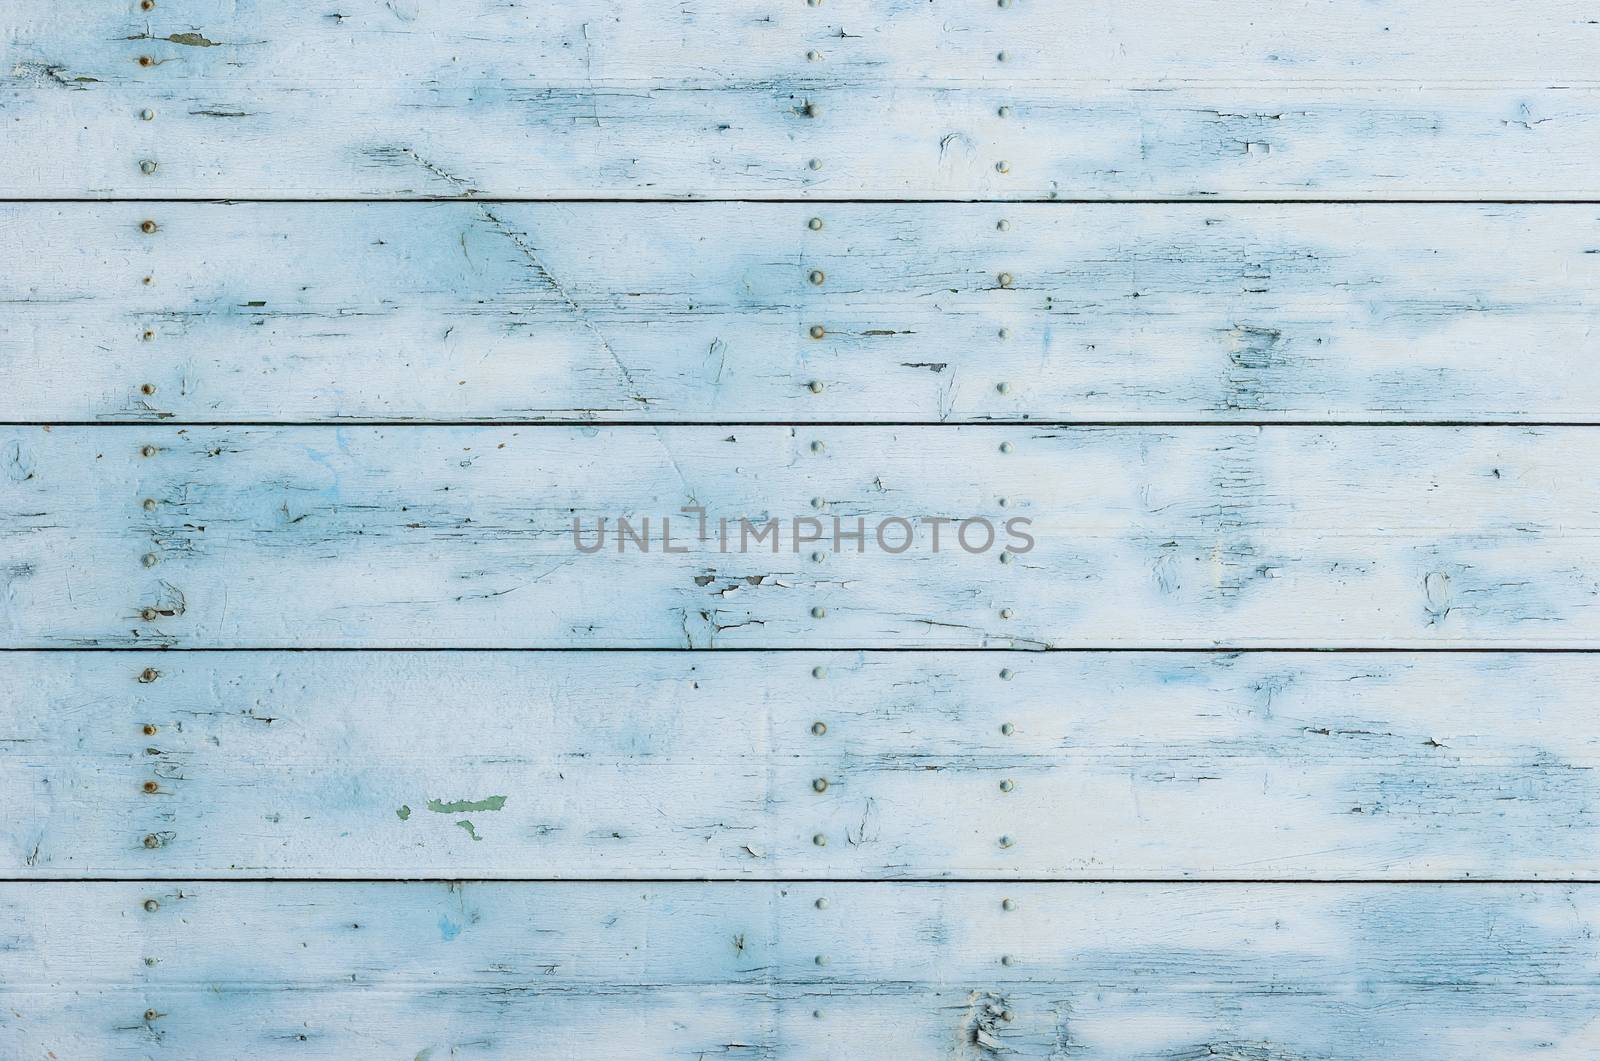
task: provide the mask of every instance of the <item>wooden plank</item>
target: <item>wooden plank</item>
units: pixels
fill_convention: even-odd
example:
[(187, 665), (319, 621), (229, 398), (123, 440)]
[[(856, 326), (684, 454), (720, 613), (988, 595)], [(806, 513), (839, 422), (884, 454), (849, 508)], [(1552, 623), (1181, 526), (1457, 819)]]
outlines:
[(0, 206), (0, 227), (15, 261), (0, 285), (0, 373), (9, 421), (138, 420), (262, 421), (371, 420), (734, 421), (1233, 420), (1600, 420), (1600, 346), (1591, 324), (1600, 307), (1600, 221), (1590, 206), (1069, 205), (479, 204), (125, 204)]
[[(1379, 9), (1318, 0), (1287, 11), (1228, 0), (1176, 8), (1159, 0), (1083, 0), (1069, 12), (1032, 0), (977, 5), (923, 0), (829, 0), (756, 6), (685, 0), (665, 10), (638, 0), (513, 7), (490, 0), (350, 0), (335, 15), (292, 5), (241, 6), (205, 0), (161, 0), (152, 10), (107, 6), (69, 12), (40, 0), (18, 0), (7, 10), (5, 27), (20, 59), (47, 64), (31, 76), (69, 88), (85, 72), (125, 81), (141, 75), (133, 60), (145, 52), (161, 59), (160, 73), (206, 82), (250, 77), (285, 83), (391, 82), (401, 78), (550, 87), (654, 82), (707, 86), (765, 81), (1193, 82), (1440, 83), (1449, 85), (1596, 82), (1593, 7), (1579, 0), (1536, 0), (1512, 8), (1485, 0), (1416, 0)], [(807, 59), (809, 47), (826, 52), (821, 62)]]
[(558, 12), (474, 0), (470, 5), (364, 0), (336, 13), (166, 0), (148, 13), (127, 6), (79, 18), (41, 0), (27, 0), (6, 16), (11, 44), (0, 90), (0, 115), (13, 133), (0, 145), (0, 197), (371, 197), (1108, 198), (1232, 196), (1254, 198), (1585, 198), (1600, 188), (1589, 159), (1600, 153), (1592, 11), (1572, 0), (1518, 6), (1433, 2), (1359, 12), (1329, 2), (1272, 13), (1236, 0), (1187, 8), (1101, 0), (1064, 17), (1049, 4), (830, 3), (732, 11), (703, 0), (663, 15), (655, 4), (566, 5)]
[(1591, 693), (1600, 683), (1600, 658), (1588, 654), (822, 653), (55, 653), (0, 653), (0, 685), (13, 691), (0, 738), (0, 803), (13, 809), (0, 848), (0, 877), (136, 877), (811, 878), (1593, 879), (1600, 874)]
[[(0, 434), (0, 501), (8, 558), (0, 635), (8, 647), (87, 646), (306, 647), (1312, 647), (1599, 647), (1600, 631), (1594, 565), (1600, 509), (1590, 469), (1600, 460), (1600, 433), (1584, 428), (741, 428), (402, 427), (196, 428), (9, 428)], [(946, 525), (936, 553), (927, 517), (991, 520), (993, 542), (973, 523), (965, 552)], [(651, 517), (650, 552), (615, 550), (618, 519), (636, 530)], [(575, 522), (589, 547), (602, 516), (609, 532), (601, 553), (575, 550)], [(696, 541), (686, 504), (707, 509), (709, 540)], [(843, 533), (866, 527), (866, 552), (832, 536), (835, 516)], [(738, 553), (741, 519), (770, 536)], [(676, 516), (672, 552), (663, 553), (662, 517)], [(720, 552), (718, 519), (730, 520), (729, 552)]]
[(545, 884), (266, 884), (185, 883), (0, 887), (0, 931), (9, 943), (0, 1030), (9, 1057), (339, 1057), (488, 1056), (678, 1058), (716, 1055), (1103, 1058), (1458, 1058), (1463, 1056), (1591, 1058), (1600, 903), (1592, 886), (1197, 887), (1193, 886)]

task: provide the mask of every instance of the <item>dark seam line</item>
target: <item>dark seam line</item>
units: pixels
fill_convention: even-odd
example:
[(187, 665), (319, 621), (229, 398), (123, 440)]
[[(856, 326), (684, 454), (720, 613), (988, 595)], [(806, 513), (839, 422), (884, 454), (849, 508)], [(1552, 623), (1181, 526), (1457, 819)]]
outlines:
[(1364, 428), (1597, 428), (1600, 421), (1496, 420), (1107, 420), (986, 419), (982, 420), (781, 421), (597, 420), (571, 419), (518, 420), (514, 419), (434, 420), (420, 418), (404, 420), (331, 419), (296, 421), (228, 420), (76, 420), (20, 421), (0, 420), (0, 427), (74, 428), (353, 428), (629, 428), (649, 430), (663, 428), (957, 428), (1032, 428), (1045, 430), (1084, 428)]
[(779, 205), (993, 205), (1198, 205), (1468, 205), (1600, 205), (1600, 199), (1434, 198), (1225, 198), (1221, 197), (1151, 198), (920, 198), (796, 197), (753, 198), (741, 197), (546, 197), (490, 196), (294, 197), (272, 198), (213, 196), (173, 197), (2, 197), (0, 204), (298, 204), (414, 204), (418, 203), (557, 204), (603, 204), (707, 205), (722, 204)]
[(0, 647), (0, 653), (271, 653), (644, 653), (698, 655), (721, 653), (793, 653), (797, 654), (896, 653), (948, 654), (953, 653), (989, 653), (1013, 658), (1057, 654), (1200, 654), (1223, 655), (1260, 654), (1330, 654), (1591, 655), (1600, 654), (1600, 647), (1510, 646), (1433, 646), (1413, 647), (1391, 646), (1324, 647), (1308, 646), (1131, 646), (1078, 646), (1035, 648), (879, 646), (875, 647), (826, 645), (762, 647), (742, 646), (695, 648), (663, 646), (391, 646), (180, 646), (153, 644), (146, 645), (22, 646)]
[(131, 877), (85, 878), (63, 877), (0, 877), (0, 884), (154, 884), (207, 883), (248, 885), (274, 883), (297, 884), (484, 884), (629, 885), (648, 884), (682, 886), (705, 884), (752, 886), (775, 884), (849, 884), (869, 886), (924, 884), (937, 885), (954, 884), (1002, 887), (1014, 885), (1124, 885), (1265, 886), (1298, 885), (1368, 886), (1379, 885), (1412, 886), (1538, 886), (1554, 888), (1600, 884), (1600, 879), (1532, 878), (1480, 878), (1462, 879), (1406, 878), (1402, 879), (1362, 878), (1061, 878), (1038, 877), (1016, 878), (928, 877), (871, 878), (853, 877), (783, 877), (759, 878), (697, 877), (671, 878), (647, 877), (556, 878), (540, 877), (475, 878), (447, 877), (209, 877), (205, 876)]

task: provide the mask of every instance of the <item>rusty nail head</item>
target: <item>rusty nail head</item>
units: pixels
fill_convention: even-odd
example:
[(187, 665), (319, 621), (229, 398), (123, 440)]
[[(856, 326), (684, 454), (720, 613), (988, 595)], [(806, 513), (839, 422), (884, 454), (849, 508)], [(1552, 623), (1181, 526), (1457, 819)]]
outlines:
[(811, 729), (812, 734), (819, 736), (824, 735), (827, 731), (827, 727), (825, 723), (821, 721), (813, 722)]
[(154, 281), (153, 277), (147, 275), (142, 278), (142, 283), (147, 286), (152, 285)]
[(814, 780), (812, 784), (814, 791), (821, 793), (826, 791), (829, 786), (827, 779), (818, 777)]
[(153, 849), (159, 847), (161, 843), (160, 838), (154, 834), (146, 834), (143, 839), (143, 846), (148, 849)]
[(153, 1021), (157, 1019), (159, 1015), (157, 1011), (153, 1009), (147, 1009), (144, 1013), (144, 1021)]
[(138, 64), (142, 67), (148, 67), (154, 65), (154, 61), (149, 55), (140, 55), (137, 60)]
[(143, 783), (143, 792), (152, 794), (159, 791), (159, 784), (155, 781), (151, 780)]
[(814, 339), (822, 339), (826, 335), (826, 331), (824, 327), (820, 325), (812, 325), (809, 330), (810, 337)]
[(140, 225), (141, 231), (147, 234), (157, 232), (158, 226), (153, 220), (143, 220)]
[(140, 613), (143, 620), (147, 622), (153, 622), (158, 616), (158, 612), (152, 608), (144, 608)]
[(147, 736), (154, 736), (158, 731), (158, 727), (152, 724), (144, 724), (142, 727), (142, 732)]
[(141, 0), (140, 8), (147, 11), (152, 10), (156, 7), (156, 0)]
[(143, 499), (142, 506), (146, 512), (155, 511), (158, 505), (155, 499), (151, 498)]
[(159, 671), (152, 667), (147, 667), (140, 673), (139, 680), (144, 683), (151, 683), (157, 680), (160, 675)]
[(141, 448), (141, 455), (147, 458), (155, 456), (157, 452), (157, 448), (152, 445), (147, 445)]
[(157, 389), (155, 385), (150, 383), (141, 384), (140, 391), (146, 395), (153, 395)]

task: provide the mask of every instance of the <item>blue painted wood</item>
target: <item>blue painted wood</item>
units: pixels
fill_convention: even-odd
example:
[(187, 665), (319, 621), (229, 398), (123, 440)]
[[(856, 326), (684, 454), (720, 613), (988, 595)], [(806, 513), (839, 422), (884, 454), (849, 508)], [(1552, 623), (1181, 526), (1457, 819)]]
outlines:
[(1338, 1058), (1591, 1057), (1597, 974), (1596, 889), (1584, 886), (1269, 886), (876, 884), (297, 884), (204, 883), (0, 886), (0, 936), (9, 946), (0, 1003), (0, 1049), (15, 1057), (424, 1057), (677, 1058), (701, 1056), (1039, 1058)]
[(1369, 205), (769, 204), (120, 204), (0, 205), (0, 223), (16, 261), (0, 278), (0, 370), (7, 420), (281, 421), (366, 420), (743, 421), (1258, 420), (1600, 420), (1600, 344), (1592, 327), (1600, 284), (1600, 223), (1592, 206)]
[[(1593, 204), (1327, 203), (1323, 200), (1596, 199), (1594, 12), (1579, 1), (1297, 5), (822, 0), (755, 7), (360, 0), (324, 7), (155, 0), (85, 9), (21, 0), (0, 11), (0, 198), (45, 200), (0, 207), (8, 257), (0, 292), (0, 647), (74, 650), (0, 653), (0, 839), (0, 935), (0, 1055), (24, 1057), (589, 1057), (1586, 1058), (1596, 1055), (1593, 885), (1461, 884), (1486, 877), (1594, 878), (1588, 653), (1216, 653), (1215, 647), (1597, 649), (1593, 428), (1347, 426), (1343, 421), (1595, 422)], [(1026, 515), (1042, 545), (1027, 555), (677, 554), (576, 556), (562, 545), (572, 516), (671, 514), (687, 502), (738, 516)], [(795, 653), (466, 652), (475, 647), (803, 648)], [(1157, 421), (1148, 428), (909, 427), (995, 419)], [(1191, 651), (1003, 654), (839, 650), (1090, 647)], [(636, 421), (635, 427), (414, 426), (503, 420)], [(1191, 875), (1300, 883), (1135, 884)], [(149, 420), (139, 427), (40, 427), (57, 420)], [(507, 877), (497, 884), (399, 883), (399, 878)]]
[(924, 878), (1591, 878), (1600, 874), (1600, 840), (1589, 823), (1600, 751), (1591, 704), (1600, 658), (1587, 654), (1375, 653), (920, 653), (298, 652), (0, 653), (0, 687), (10, 689), (11, 712), (0, 722), (0, 805), (24, 808), (0, 829), (0, 877), (189, 877)]
[(11, 47), (0, 77), (0, 116), (11, 133), (0, 146), (0, 195), (24, 197), (360, 197), (1045, 199), (1060, 198), (1587, 198), (1600, 187), (1588, 160), (1599, 153), (1592, 11), (1570, 0), (1516, 6), (1434, 1), (1360, 9), (1325, 3), (1274, 12), (1236, 0), (1192, 9), (1098, 0), (1063, 13), (1050, 3), (788, 2), (743, 9), (696, 1), (663, 14), (655, 4), (533, 6), (405, 0), (359, 0), (338, 10), (187, 0), (108, 7), (87, 18), (43, 0), (23, 0), (6, 13)]

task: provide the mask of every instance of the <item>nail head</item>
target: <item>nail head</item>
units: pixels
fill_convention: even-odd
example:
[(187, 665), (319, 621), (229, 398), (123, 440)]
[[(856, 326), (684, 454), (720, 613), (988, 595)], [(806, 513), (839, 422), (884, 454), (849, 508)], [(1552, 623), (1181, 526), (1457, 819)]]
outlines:
[(1014, 725), (1009, 722), (1001, 724), (1000, 731), (1002, 735), (1011, 736), (1014, 732)]
[(814, 285), (822, 285), (825, 281), (826, 277), (824, 272), (820, 270), (814, 270), (809, 273), (809, 281)]
[(820, 325), (812, 325), (809, 330), (810, 337), (814, 339), (822, 339), (826, 334), (825, 328)]
[(1006, 441), (1000, 444), (999, 448), (1000, 452), (1008, 454), (1014, 451), (1013, 443)]
[(813, 845), (820, 847), (825, 847), (827, 843), (827, 838), (824, 834), (818, 833), (813, 836)]
[(159, 671), (152, 667), (147, 667), (139, 674), (139, 680), (143, 683), (152, 683), (158, 679), (160, 675)]
[(138, 113), (140, 118), (145, 121), (151, 121), (155, 116), (153, 109), (145, 108)]
[(146, 899), (143, 904), (144, 910), (148, 912), (157, 912), (161, 906), (156, 899)]
[(827, 779), (818, 777), (813, 781), (812, 786), (815, 791), (819, 793), (825, 792), (829, 786)]
[(996, 161), (995, 167), (996, 171), (1003, 174), (1009, 172), (1009, 163), (1004, 160)]
[(824, 221), (819, 217), (812, 217), (808, 223), (808, 228), (814, 231), (820, 231), (824, 226)]
[(818, 606), (812, 608), (810, 613), (813, 618), (820, 619), (825, 617), (826, 611), (823, 607)]
[(143, 783), (142, 788), (145, 793), (153, 794), (159, 791), (159, 785), (156, 781), (150, 780)]
[(1016, 908), (1016, 904), (1015, 899), (1007, 898), (1002, 900), (1002, 908), (1007, 911), (1014, 911)]
[(158, 165), (154, 160), (144, 160), (140, 162), (140, 168), (143, 173), (147, 175), (152, 174), (157, 171)]
[(1000, 782), (999, 787), (1002, 792), (1011, 792), (1014, 788), (1014, 783), (1009, 779), (1005, 779)]
[(821, 160), (817, 158), (812, 158), (808, 163), (808, 168), (814, 171), (821, 169), (823, 164)]
[(142, 565), (147, 568), (155, 567), (159, 561), (159, 557), (153, 553), (146, 553), (141, 559)]
[(140, 225), (141, 231), (147, 234), (153, 233), (158, 230), (157, 224), (151, 220), (143, 220)]
[(161, 843), (160, 838), (154, 834), (148, 834), (144, 836), (142, 843), (144, 847), (148, 849), (153, 849), (159, 847)]
[[(820, 665), (813, 668), (811, 672), (812, 677), (816, 679), (821, 679), (826, 677), (827, 673), (826, 668)], [(819, 554), (812, 554), (815, 556)]]

